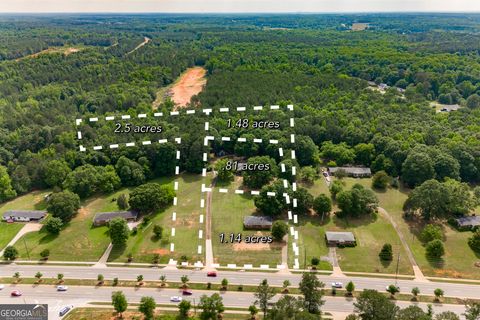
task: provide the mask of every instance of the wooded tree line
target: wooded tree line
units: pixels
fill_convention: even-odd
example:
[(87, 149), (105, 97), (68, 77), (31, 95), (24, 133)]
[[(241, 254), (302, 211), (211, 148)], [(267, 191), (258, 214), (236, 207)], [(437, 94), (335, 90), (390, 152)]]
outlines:
[[(84, 198), (96, 192), (110, 192), (122, 186), (133, 186), (145, 183), (150, 178), (173, 174), (176, 149), (181, 150), (180, 169), (198, 173), (204, 165), (200, 157), (205, 150), (202, 137), (204, 118), (200, 116), (165, 120), (142, 119), (143, 124), (162, 124), (166, 129), (159, 136), (170, 139), (182, 137), (182, 145), (168, 144), (79, 153), (73, 119), (114, 113), (128, 114), (149, 113), (158, 88), (168, 85), (188, 66), (205, 65), (208, 71), (208, 86), (192, 101), (208, 108), (280, 104), (295, 104), (296, 130), (283, 127), (279, 130), (228, 129), (224, 124), (228, 116), (214, 113), (211, 118), (214, 151), (246, 157), (267, 156), (279, 165), (278, 147), (296, 150), (300, 167), (316, 166), (321, 160), (332, 165), (357, 164), (371, 167), (374, 172), (383, 171), (414, 187), (432, 179), (442, 182), (452, 179), (467, 182), (478, 182), (480, 178), (480, 131), (479, 64), (478, 48), (471, 41), (477, 36), (430, 30), (442, 23), (442, 29), (450, 30), (451, 26), (443, 18), (434, 16), (429, 20), (413, 15), (408, 17), (411, 27), (398, 18), (361, 17), (377, 23), (375, 30), (360, 33), (348, 32), (331, 26), (344, 18), (320, 18), (316, 26), (310, 17), (298, 20), (298, 27), (291, 30), (266, 30), (265, 27), (291, 23), (291, 17), (241, 18), (237, 24), (223, 17), (168, 17), (164, 19), (121, 17), (95, 17), (104, 23), (99, 26), (83, 17), (75, 23), (66, 18), (49, 22), (40, 18), (10, 24), (19, 28), (21, 36), (12, 42), (28, 51), (32, 49), (26, 36), (31, 28), (46, 37), (66, 39), (63, 43), (54, 45), (81, 43), (85, 47), (79, 52), (67, 56), (59, 53), (41, 55), (36, 58), (0, 62), (0, 163), (1, 201), (36, 188), (53, 187), (70, 189)], [(112, 135), (113, 123), (83, 123), (84, 141), (102, 145), (122, 141), (127, 142), (128, 137)], [(465, 107), (456, 112), (437, 114), (428, 104), (428, 99), (438, 99), (446, 103), (459, 103)], [(403, 95), (393, 88), (382, 94), (367, 89), (367, 79), (407, 89)], [(268, 114), (245, 113), (251, 119), (274, 119), (288, 124), (288, 112), (272, 112)], [(279, 139), (279, 146), (251, 143), (252, 138)], [(454, 43), (458, 50), (435, 52), (438, 43)], [(248, 143), (222, 142), (220, 136), (245, 137)], [(145, 36), (153, 39), (149, 44), (127, 55)], [(12, 27), (7, 27), (0, 35), (3, 40), (12, 36)], [(168, 112), (174, 107), (168, 100), (157, 111)], [(289, 144), (288, 135), (295, 132), (297, 138), (294, 146)], [(350, 15), (344, 22), (348, 23), (361, 18)], [(420, 32), (411, 29), (421, 25), (425, 28)], [(398, 32), (402, 26), (406, 31), (405, 35)], [(469, 21), (463, 28), (473, 28)]]

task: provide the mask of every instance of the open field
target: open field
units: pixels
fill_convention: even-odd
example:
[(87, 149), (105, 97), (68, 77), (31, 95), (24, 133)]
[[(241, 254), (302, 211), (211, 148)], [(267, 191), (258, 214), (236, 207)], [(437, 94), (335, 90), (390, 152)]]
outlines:
[[(161, 212), (158, 212), (151, 216), (151, 220), (146, 226), (139, 226), (137, 235), (132, 235), (128, 240), (126, 248), (114, 248), (109, 258), (109, 262), (126, 262), (128, 254), (132, 253), (134, 262), (142, 262), (151, 263), (154, 254), (160, 254), (160, 263), (167, 263), (170, 258), (178, 260), (184, 255), (191, 261), (195, 262), (203, 259), (197, 255), (199, 222), (200, 197), (201, 183), (201, 176), (185, 174), (180, 176), (179, 181), (179, 189), (177, 193), (178, 202), (177, 208), (172, 206)], [(153, 233), (153, 227), (156, 223), (164, 227), (162, 240), (157, 239)], [(154, 180), (161, 183), (173, 183), (173, 178)], [(171, 240), (175, 245), (175, 250), (173, 254), (170, 253), (170, 244)], [(176, 231), (175, 236), (171, 237), (171, 227), (175, 227)], [(172, 213), (175, 211), (177, 213), (175, 222), (172, 221)]]
[[(472, 233), (468, 232), (460, 232), (452, 228), (446, 224), (442, 224), (445, 237), (445, 257), (440, 261), (434, 262), (428, 261), (425, 255), (425, 249), (418, 237), (424, 225), (421, 221), (406, 221), (403, 217), (403, 203), (407, 199), (409, 190), (401, 188), (397, 189), (390, 188), (384, 192), (376, 192), (380, 202), (380, 206), (384, 208), (392, 217), (399, 227), (400, 231), (403, 233), (408, 244), (414, 255), (416, 261), (425, 275), (430, 276), (480, 279), (480, 269), (474, 266), (475, 262), (480, 261), (480, 256), (477, 256), (470, 248), (467, 242)], [(371, 186), (371, 179), (356, 179), (348, 178), (344, 180), (349, 187), (355, 183), (359, 183), (365, 186)]]
[[(389, 243), (393, 245), (395, 257), (400, 252), (399, 274), (412, 274), (413, 272), (404, 249), (400, 244), (399, 238), (390, 222), (379, 215), (357, 219), (340, 219), (333, 215), (327, 218), (322, 222), (321, 217), (313, 215), (310, 217), (299, 217), (299, 226), (298, 224), (299, 236), (300, 254), (299, 261), (302, 266), (305, 260), (305, 248), (306, 250), (306, 263), (309, 264), (312, 257), (319, 257), (328, 255), (328, 248), (324, 239), (326, 231), (348, 231), (353, 232), (357, 240), (357, 246), (352, 248), (337, 248), (337, 254), (340, 266), (344, 271), (395, 273), (396, 267), (396, 260), (388, 264), (384, 264), (379, 260), (378, 255), (384, 243)], [(324, 179), (321, 177), (312, 185), (306, 186), (312, 195), (317, 196), (322, 193), (329, 195), (328, 189)], [(356, 182), (362, 182), (365, 186), (370, 187), (371, 179), (345, 179), (348, 189)], [(293, 260), (290, 253), (289, 259), (292, 263)], [(322, 263), (321, 268), (325, 267)]]
[(107, 227), (101, 227), (93, 228), (91, 223), (96, 212), (91, 209), (98, 205), (102, 201), (98, 198), (85, 202), (79, 212), (58, 235), (52, 235), (44, 230), (37, 232), (28, 233), (19, 240), (15, 246), (18, 250), (20, 259), (29, 259), (33, 260), (40, 259), (40, 252), (46, 249), (50, 250), (50, 260), (67, 261), (97, 261), (105, 250), (110, 242), (107, 232)]
[(226, 240), (230, 237), (230, 233), (241, 233), (243, 237), (250, 235), (269, 235), (271, 232), (249, 230), (247, 231), (243, 229), (243, 217), (254, 214), (256, 210), (251, 196), (234, 194), (232, 190), (241, 188), (241, 179), (237, 177), (235, 181), (229, 187), (230, 192), (226, 194), (218, 192), (216, 187), (212, 196), (212, 240), (215, 263), (219, 263), (223, 265), (235, 263), (238, 265), (248, 264), (252, 264), (257, 267), (261, 264), (268, 264), (272, 267), (281, 263), (281, 250), (282, 246), (278, 243), (268, 244), (255, 244), (237, 243), (233, 244), (220, 242), (220, 234), (224, 232)]

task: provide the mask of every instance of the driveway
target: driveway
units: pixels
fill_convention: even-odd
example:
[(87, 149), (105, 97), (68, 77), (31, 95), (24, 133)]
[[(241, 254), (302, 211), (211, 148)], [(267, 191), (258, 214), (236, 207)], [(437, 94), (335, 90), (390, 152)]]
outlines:
[[(3, 254), (4, 249), (9, 246), (13, 246), (22, 236), (26, 234), (26, 233), (39, 231), (42, 228), (43, 224), (30, 222), (31, 223), (26, 223), (23, 227), (7, 245), (7, 246), (0, 251), (0, 256), (4, 255)], [(19, 222), (14, 222), (17, 223)]]

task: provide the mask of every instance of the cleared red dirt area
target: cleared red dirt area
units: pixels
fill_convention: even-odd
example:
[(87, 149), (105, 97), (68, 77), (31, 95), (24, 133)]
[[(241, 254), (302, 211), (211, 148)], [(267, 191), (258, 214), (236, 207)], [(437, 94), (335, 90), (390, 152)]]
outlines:
[(172, 87), (169, 92), (172, 100), (175, 104), (177, 108), (181, 108), (187, 106), (190, 102), (192, 97), (197, 94), (201, 92), (203, 88), (206, 83), (206, 77), (205, 79), (206, 70), (201, 67), (194, 67), (186, 70)]

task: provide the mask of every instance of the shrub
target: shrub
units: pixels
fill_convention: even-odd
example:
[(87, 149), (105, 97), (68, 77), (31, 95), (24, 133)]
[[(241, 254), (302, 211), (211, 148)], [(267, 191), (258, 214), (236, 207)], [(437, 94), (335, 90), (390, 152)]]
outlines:
[(155, 236), (157, 239), (161, 239), (162, 238), (163, 228), (162, 226), (155, 224), (153, 228), (153, 232)]
[(388, 243), (384, 244), (379, 254), (379, 258), (384, 261), (392, 261), (393, 259), (393, 252), (392, 245)]
[(45, 249), (40, 252), (40, 256), (44, 259), (47, 259), (48, 258), (50, 254), (50, 250), (49, 249)]
[(479, 253), (480, 253), (480, 229), (477, 229), (473, 234), (473, 235), (470, 239), (469, 237), (468, 243), (471, 249), (476, 252)]
[(285, 222), (281, 220), (278, 220), (274, 222), (272, 226), (272, 235), (276, 241), (281, 241), (288, 231), (288, 227), (286, 223)]
[(426, 243), (427, 243), (434, 240), (442, 240), (443, 236), (442, 231), (440, 227), (435, 225), (430, 224), (426, 226), (425, 227), (421, 233), (421, 240)]
[(386, 172), (382, 170), (375, 173), (372, 179), (372, 187), (374, 188), (383, 190), (386, 189), (391, 179)]
[(427, 257), (437, 259), (441, 258), (445, 253), (444, 245), (443, 244), (441, 240), (436, 239), (429, 242), (426, 246), (426, 251)]
[(6, 260), (14, 260), (16, 259), (18, 255), (18, 251), (15, 247), (11, 246), (7, 246), (4, 251), (3, 254), (3, 258)]
[(124, 210), (125, 210), (129, 207), (128, 202), (128, 196), (125, 194), (120, 194), (116, 201), (119, 208), (119, 209)]

